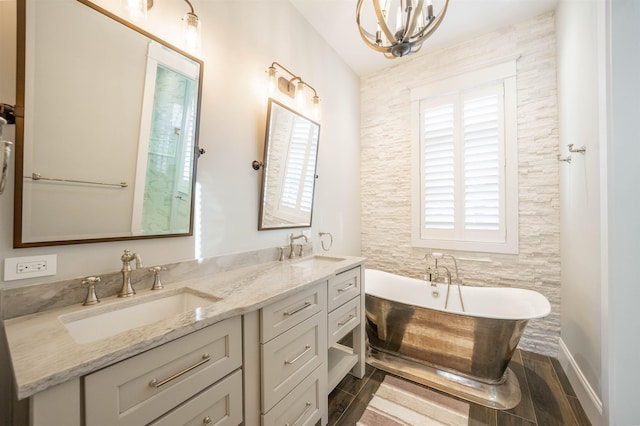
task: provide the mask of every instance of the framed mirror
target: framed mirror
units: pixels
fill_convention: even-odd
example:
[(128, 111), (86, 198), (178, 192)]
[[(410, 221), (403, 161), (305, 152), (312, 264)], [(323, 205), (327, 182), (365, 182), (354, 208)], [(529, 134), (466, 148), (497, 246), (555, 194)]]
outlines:
[(18, 0), (18, 64), (14, 222), (14, 247), (27, 247), (192, 235), (198, 134), (203, 65), (201, 61), (123, 20), (87, 0)]
[(270, 98), (268, 103), (267, 114), (261, 197), (258, 230), (307, 227), (311, 227), (314, 196), (320, 125), (306, 117)]

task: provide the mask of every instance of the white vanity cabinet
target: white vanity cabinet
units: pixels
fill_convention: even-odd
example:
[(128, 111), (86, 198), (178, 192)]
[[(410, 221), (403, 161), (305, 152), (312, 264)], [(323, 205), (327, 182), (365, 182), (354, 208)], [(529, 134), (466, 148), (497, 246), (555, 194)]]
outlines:
[(261, 406), (261, 422), (263, 426), (280, 425), (315, 425), (321, 418), (324, 425), (327, 421), (326, 372), (327, 342), (326, 325), (326, 307), (327, 299), (326, 281), (263, 308), (260, 312)]
[[(340, 381), (350, 372), (355, 376), (361, 379), (364, 375), (366, 350), (364, 336), (364, 290), (361, 267), (357, 267), (336, 275), (328, 281), (328, 384), (327, 393), (331, 392)], [(352, 348), (337, 343), (351, 332)]]
[[(5, 328), (14, 365), (18, 390), (30, 398), (29, 411), (31, 426), (49, 425), (52, 420), (65, 426), (168, 425), (241, 425), (251, 426), (292, 425), (303, 426), (326, 425), (328, 421), (327, 395), (349, 372), (359, 378), (363, 378), (365, 366), (363, 266), (364, 259), (358, 258), (324, 260), (319, 257), (301, 263), (265, 265), (266, 274), (254, 282), (248, 278), (242, 288), (238, 287), (235, 274), (219, 276), (225, 305), (205, 319), (211, 325), (145, 351), (130, 334), (131, 346), (120, 345), (116, 337), (91, 347), (72, 343), (59, 318), (59, 311), (5, 321)], [(23, 349), (37, 344), (30, 335), (43, 336), (43, 329), (65, 339), (64, 352), (53, 345), (37, 354), (50, 373), (41, 378), (25, 361)], [(161, 330), (140, 330), (140, 345), (166, 337)], [(131, 357), (118, 362), (123, 350), (130, 351)], [(191, 327), (176, 318), (175, 327)], [(331, 271), (327, 264), (334, 261), (335, 269)], [(256, 270), (250, 269), (248, 277), (253, 277)], [(56, 364), (61, 358), (70, 362)], [(351, 337), (351, 344), (347, 343), (345, 337)]]
[(85, 376), (84, 383), (85, 416), (86, 426), (144, 425), (239, 425), (242, 421), (242, 342), (241, 317), (234, 317), (220, 322)]

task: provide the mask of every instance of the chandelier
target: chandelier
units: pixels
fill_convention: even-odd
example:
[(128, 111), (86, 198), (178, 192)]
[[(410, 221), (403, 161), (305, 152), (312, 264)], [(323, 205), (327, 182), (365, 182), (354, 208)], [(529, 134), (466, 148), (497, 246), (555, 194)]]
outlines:
[[(361, 22), (361, 16), (365, 0), (358, 0), (356, 15), (356, 20), (361, 37), (370, 48), (383, 53), (386, 58), (391, 59), (408, 55), (419, 51), (423, 43), (440, 25), (447, 11), (449, 0), (445, 0), (444, 5), (438, 15), (434, 15), (432, 0), (371, 0), (375, 14), (377, 25), (375, 34), (364, 29)], [(395, 21), (395, 26), (390, 24), (391, 20)]]

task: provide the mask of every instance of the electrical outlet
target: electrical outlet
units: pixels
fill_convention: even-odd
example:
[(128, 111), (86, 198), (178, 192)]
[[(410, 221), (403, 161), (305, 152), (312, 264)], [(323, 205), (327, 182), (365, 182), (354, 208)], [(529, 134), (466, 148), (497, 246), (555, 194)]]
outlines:
[(36, 261), (32, 262), (24, 262), (18, 263), (16, 269), (18, 274), (30, 273), (35, 272), (42, 272), (47, 271), (47, 261)]
[(4, 280), (6, 281), (30, 278), (53, 275), (57, 274), (57, 255), (42, 255), (40, 256), (21, 257), (11, 258), (6, 258), (4, 268)]

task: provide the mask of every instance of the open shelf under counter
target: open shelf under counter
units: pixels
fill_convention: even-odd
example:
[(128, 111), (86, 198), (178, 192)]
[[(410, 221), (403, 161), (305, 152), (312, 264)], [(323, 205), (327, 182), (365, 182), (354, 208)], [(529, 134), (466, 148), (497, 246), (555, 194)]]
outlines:
[(329, 394), (337, 385), (350, 371), (358, 362), (359, 355), (354, 353), (353, 349), (343, 345), (336, 343), (329, 348), (328, 353), (328, 385), (327, 394)]

